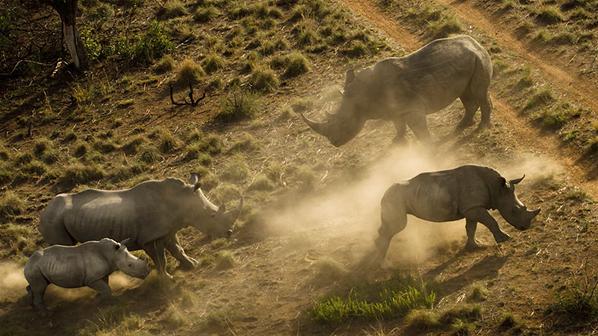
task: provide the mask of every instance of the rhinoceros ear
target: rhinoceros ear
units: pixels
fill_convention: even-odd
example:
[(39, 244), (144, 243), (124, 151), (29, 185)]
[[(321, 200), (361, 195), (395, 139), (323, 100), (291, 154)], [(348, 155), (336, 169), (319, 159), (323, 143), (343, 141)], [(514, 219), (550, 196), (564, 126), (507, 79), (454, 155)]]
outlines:
[(120, 243), (115, 243), (114, 245), (114, 249), (117, 250), (121, 247)]
[(499, 183), (501, 187), (508, 187), (506, 179), (504, 177), (500, 177)]
[(189, 179), (189, 184), (195, 185), (199, 180), (199, 175), (196, 173), (191, 173)]

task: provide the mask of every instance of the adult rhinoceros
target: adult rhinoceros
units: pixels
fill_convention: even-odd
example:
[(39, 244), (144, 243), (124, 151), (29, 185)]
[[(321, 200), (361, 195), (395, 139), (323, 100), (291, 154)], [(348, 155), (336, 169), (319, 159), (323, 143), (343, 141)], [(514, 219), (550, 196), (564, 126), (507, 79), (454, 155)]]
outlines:
[(511, 237), (502, 231), (496, 221), (489, 213), (488, 209), (497, 209), (506, 221), (519, 230), (524, 230), (530, 227), (532, 220), (541, 210), (529, 211), (519, 200), (515, 194), (515, 185), (521, 182), (523, 177), (508, 181), (492, 168), (473, 165), (465, 165), (454, 169), (434, 172), (422, 173), (407, 181), (394, 184), (386, 191), (381, 201), (381, 225), (378, 231), (379, 235), (376, 242), (378, 261), (383, 260), (393, 236), (405, 228), (408, 214), (426, 220), (436, 222), (452, 221), (466, 218), (467, 243), (466, 248), (471, 249), (478, 247), (475, 237), (477, 222), (481, 223), (489, 229), (497, 243), (507, 241)]
[(73, 245), (79, 242), (111, 238), (117, 241), (129, 239), (127, 245), (129, 250), (143, 249), (153, 260), (159, 273), (169, 276), (166, 270), (165, 248), (180, 262), (182, 268), (189, 269), (196, 265), (197, 261), (187, 256), (178, 241), (176, 234), (182, 227), (193, 226), (211, 237), (224, 237), (231, 234), (233, 225), (242, 208), (242, 199), (237, 210), (225, 212), (225, 205), (218, 207), (208, 200), (200, 188), (197, 175), (192, 175), (188, 185), (179, 179), (173, 178), (145, 181), (129, 189), (113, 191), (89, 189), (78, 193), (60, 194), (53, 198), (41, 214), (40, 231), (47, 244)]
[(362, 128), (367, 120), (373, 119), (392, 120), (398, 133), (394, 141), (403, 142), (407, 124), (420, 140), (427, 141), (430, 137), (425, 115), (437, 112), (452, 103), (456, 98), (460, 98), (465, 108), (465, 114), (456, 129), (461, 130), (473, 124), (474, 113), (481, 107), (481, 116), (480, 128), (489, 126), (492, 106), (488, 91), (492, 75), (492, 64), (489, 54), (479, 43), (469, 36), (456, 36), (448, 38), (434, 40), (420, 49), (406, 56), (398, 58), (387, 58), (374, 65), (356, 72), (349, 70), (346, 74), (343, 97), (339, 110), (325, 121), (320, 123), (312, 121), (302, 114), (303, 119), (313, 130), (327, 138), (335, 146), (341, 146), (356, 136)]

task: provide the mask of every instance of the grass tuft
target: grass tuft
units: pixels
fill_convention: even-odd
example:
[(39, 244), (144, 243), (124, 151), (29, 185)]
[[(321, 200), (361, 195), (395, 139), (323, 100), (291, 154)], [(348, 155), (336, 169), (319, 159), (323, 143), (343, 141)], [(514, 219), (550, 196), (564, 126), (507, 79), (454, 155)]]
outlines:
[(1, 197), (0, 195), (0, 223), (5, 223), (13, 217), (24, 213), (26, 206), (25, 202), (14, 192), (10, 190), (6, 190)]
[(225, 270), (233, 268), (235, 264), (235, 260), (233, 255), (231, 251), (225, 250), (224, 251), (220, 251), (216, 254), (214, 264), (214, 269), (217, 270)]
[(80, 184), (84, 184), (102, 179), (106, 174), (102, 168), (96, 165), (92, 164), (88, 164), (84, 165), (79, 163), (75, 163), (65, 168), (63, 173), (58, 179), (57, 183), (61, 188), (70, 189)]
[(188, 83), (195, 84), (199, 83), (201, 79), (205, 74), (205, 72), (201, 65), (197, 63), (193, 60), (188, 58), (182, 61), (179, 65), (177, 71), (176, 84), (187, 87), (186, 86), (190, 84)]
[(188, 13), (183, 2), (179, 0), (167, 0), (164, 4), (157, 12), (157, 17), (162, 20), (169, 19), (182, 16)]
[(222, 122), (232, 122), (247, 119), (252, 119), (257, 112), (260, 104), (258, 97), (253, 93), (236, 88), (231, 91), (221, 102), (221, 107), (220, 112), (215, 119)]
[(294, 52), (286, 56), (284, 60), (284, 64), (285, 70), (283, 76), (289, 78), (295, 77), (308, 72), (310, 69), (309, 62), (305, 56), (298, 52)]
[(249, 78), (249, 83), (252, 89), (263, 92), (271, 92), (275, 90), (279, 85), (279, 81), (277, 76), (275, 72), (268, 67), (256, 67)]

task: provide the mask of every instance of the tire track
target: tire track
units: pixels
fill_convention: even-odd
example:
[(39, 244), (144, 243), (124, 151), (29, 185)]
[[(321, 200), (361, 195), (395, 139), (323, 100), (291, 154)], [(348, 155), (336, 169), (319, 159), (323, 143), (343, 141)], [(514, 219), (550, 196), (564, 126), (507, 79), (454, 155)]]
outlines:
[[(494, 103), (494, 117), (500, 119), (506, 124), (512, 125), (513, 132), (518, 138), (523, 147), (546, 155), (562, 165), (572, 181), (594, 197), (598, 199), (598, 182), (586, 180), (587, 169), (576, 161), (578, 154), (569, 148), (564, 148), (556, 137), (552, 135), (541, 134), (540, 130), (531, 126), (519, 117), (517, 112), (512, 109), (508, 103), (504, 102), (494, 95), (491, 95)], [(348, 7), (348, 9), (369, 22), (371, 26), (376, 28), (389, 38), (397, 42), (411, 51), (423, 46), (422, 42), (414, 35), (396, 23), (393, 19), (386, 16), (372, 0), (339, 0)], [(562, 71), (552, 67), (553, 71)]]

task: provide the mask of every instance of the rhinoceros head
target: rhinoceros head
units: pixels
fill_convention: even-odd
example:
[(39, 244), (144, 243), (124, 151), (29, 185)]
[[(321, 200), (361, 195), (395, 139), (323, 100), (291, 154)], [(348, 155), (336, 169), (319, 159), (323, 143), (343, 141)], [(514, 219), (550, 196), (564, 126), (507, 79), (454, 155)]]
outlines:
[(368, 84), (365, 78), (367, 74), (361, 74), (370, 70), (364, 70), (356, 76), (352, 69), (347, 71), (342, 101), (338, 110), (335, 114), (329, 114), (327, 120), (323, 122), (316, 122), (309, 119), (301, 113), (303, 120), (316, 132), (324, 136), (336, 147), (343, 145), (355, 137), (363, 127), (366, 120), (364, 112), (371, 108), (371, 104), (368, 92)]
[(501, 179), (496, 207), (504, 219), (516, 228), (520, 230), (524, 230), (530, 227), (532, 220), (540, 211), (540, 209), (529, 211), (525, 205), (520, 201), (515, 193), (515, 185), (521, 182), (525, 176), (518, 179), (511, 180), (507, 182), (504, 178)]
[(192, 174), (189, 181), (192, 186), (193, 192), (192, 220), (194, 226), (208, 236), (213, 239), (232, 236), (234, 225), (240, 214), (243, 206), (243, 201), (242, 197), (236, 209), (227, 212), (225, 205), (217, 206), (212, 203), (204, 194), (200, 187), (198, 174)]
[(114, 250), (114, 261), (116, 268), (120, 270), (126, 274), (130, 276), (138, 278), (143, 279), (149, 274), (150, 270), (149, 266), (146, 261), (138, 258), (129, 252), (126, 246), (126, 241), (119, 243), (110, 239)]

